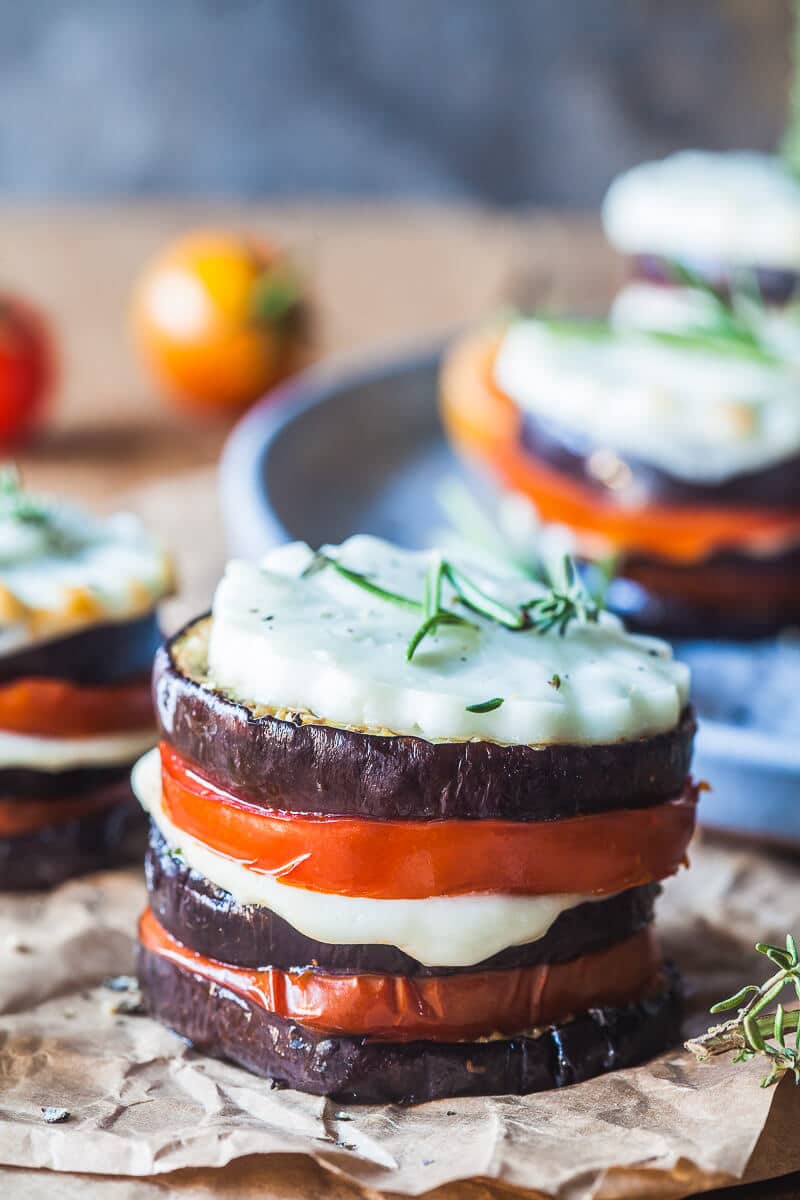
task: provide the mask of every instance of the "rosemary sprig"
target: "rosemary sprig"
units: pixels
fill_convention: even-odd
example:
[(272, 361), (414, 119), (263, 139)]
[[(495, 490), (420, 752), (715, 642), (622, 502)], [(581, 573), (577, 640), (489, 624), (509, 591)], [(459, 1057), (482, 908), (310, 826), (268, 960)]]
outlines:
[(366, 575), (346, 567), (335, 559), (318, 552), (303, 573), (303, 577), (308, 577), (327, 567), (331, 568), (342, 577), (371, 594), (377, 598), (412, 611), (422, 611), (424, 606), (422, 602), (413, 599), (386, 589), (377, 584)]
[(0, 468), (0, 522), (7, 521), (36, 528), (39, 532), (47, 552), (54, 554), (69, 554), (79, 545), (79, 541), (69, 531), (59, 519), (58, 511), (52, 504), (28, 493), (24, 489), (21, 477), (16, 465), (8, 464)]
[(485, 592), (459, 568), (437, 554), (431, 563), (425, 581), (423, 600), (419, 601), (383, 587), (366, 575), (348, 568), (325, 554), (317, 553), (303, 573), (303, 577), (308, 577), (325, 568), (331, 568), (351, 583), (379, 599), (422, 614), (422, 621), (412, 635), (406, 650), (406, 658), (410, 663), (422, 642), (442, 625), (454, 625), (474, 629), (475, 625), (460, 614), (442, 606), (442, 590), (445, 579), (450, 584), (459, 600), (472, 610), (512, 631), (533, 630), (543, 635), (555, 627), (562, 637), (571, 621), (576, 620), (586, 623), (597, 623), (601, 609), (599, 604), (588, 595), (572, 559), (565, 555), (561, 569), (562, 582), (558, 586), (555, 581), (548, 592), (523, 605), (509, 605)]
[[(795, 938), (787, 933), (784, 948), (764, 943), (756, 944), (755, 950), (767, 957), (778, 970), (761, 985), (747, 984), (730, 997), (714, 1005), (710, 1010), (712, 1014), (739, 1008), (736, 1017), (710, 1029), (703, 1036), (686, 1042), (686, 1047), (701, 1061), (720, 1054), (735, 1052), (734, 1062), (748, 1062), (761, 1053), (767, 1058), (769, 1070), (760, 1083), (762, 1087), (770, 1087), (783, 1073), (792, 1072), (796, 1084), (800, 1085), (800, 1009), (786, 1010), (777, 998), (789, 987), (800, 1001), (800, 960)], [(763, 1015), (763, 1010), (775, 1001), (776, 1005), (773, 1013)], [(795, 1035), (792, 1045), (787, 1045), (786, 1036), (793, 1031)]]
[(457, 615), (448, 612), (441, 607), (441, 598), (444, 564), (440, 554), (436, 554), (426, 575), (423, 608), (424, 619), (411, 638), (406, 651), (406, 660), (410, 662), (422, 641), (430, 634), (434, 633), (438, 626), (448, 618), (455, 617), (459, 619)]
[(523, 607), (529, 624), (538, 634), (543, 635), (554, 629), (563, 637), (570, 623), (575, 620), (585, 624), (598, 622), (601, 609), (599, 604), (587, 593), (573, 560), (569, 555), (565, 555), (561, 564), (560, 580), (555, 579), (551, 572), (551, 588), (546, 594), (533, 600)]
[(464, 572), (450, 563), (443, 563), (443, 570), (449, 582), (463, 602), (473, 610), (512, 630), (522, 630), (526, 625), (526, 617), (522, 608), (507, 605), (488, 595), (466, 576)]
[(765, 341), (762, 333), (764, 306), (757, 278), (752, 272), (742, 271), (733, 279), (727, 292), (720, 291), (699, 273), (684, 264), (666, 259), (666, 264), (676, 284), (702, 295), (709, 304), (709, 321), (700, 320), (681, 331), (647, 330), (649, 337), (674, 345), (694, 345), (701, 349), (735, 352), (764, 363), (773, 364), (780, 360)]

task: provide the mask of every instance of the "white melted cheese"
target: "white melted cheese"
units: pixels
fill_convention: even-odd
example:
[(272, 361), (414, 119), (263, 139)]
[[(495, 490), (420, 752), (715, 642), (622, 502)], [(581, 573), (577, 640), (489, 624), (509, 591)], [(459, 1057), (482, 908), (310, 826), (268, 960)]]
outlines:
[(751, 152), (712, 152), (687, 149), (657, 161), (640, 164), (618, 177), (609, 188), (603, 207), (603, 221), (607, 238), (622, 252), (633, 255), (650, 254), (679, 259), (800, 271), (800, 183), (777, 156)]
[[(565, 635), (510, 631), (469, 611), (476, 627), (445, 626), (422, 642), (412, 662), (406, 662), (406, 647), (422, 616), (375, 597), (329, 568), (301, 577), (314, 555), (306, 544), (295, 543), (272, 552), (259, 564), (231, 561), (215, 594), (208, 655), (208, 685), (265, 707), (303, 710), (336, 725), (417, 735), (430, 740), (486, 739), (515, 744), (607, 743), (673, 729), (688, 696), (688, 669), (674, 660), (666, 643), (627, 634), (618, 619), (603, 613), (599, 624), (570, 623)], [(325, 552), (393, 592), (421, 600), (432, 553), (405, 551), (373, 537), (357, 536)], [(528, 601), (544, 589), (530, 581), (488, 575), (471, 565), (469, 575), (487, 591), (514, 604)], [(500, 697), (503, 705), (485, 713), (468, 712), (468, 706)], [(453, 604), (453, 594), (446, 585), (442, 603)]]
[(495, 382), (520, 408), (594, 443), (596, 447), (650, 463), (677, 478), (709, 484), (720, 483), (744, 473), (762, 469), (800, 452), (800, 364), (769, 362), (704, 347), (670, 344), (631, 329), (602, 336), (581, 333), (576, 322), (573, 332), (550, 328), (547, 322), (531, 319), (514, 322), (505, 334), (494, 365)]
[(43, 627), (58, 632), (86, 622), (88, 612), (97, 620), (125, 620), (151, 608), (173, 588), (171, 564), (159, 542), (147, 533), (136, 516), (122, 513), (101, 520), (73, 506), (34, 498), (49, 513), (46, 525), (17, 519), (11, 513), (0, 511), (0, 620), (5, 613), (4, 642), (11, 646), (25, 639), (27, 625)]
[(51, 738), (0, 731), (0, 769), (21, 768), (53, 773), (78, 768), (123, 765), (133, 762), (156, 741), (155, 729), (84, 738)]
[(395, 946), (427, 966), (469, 967), (507, 948), (537, 940), (546, 933), (560, 913), (594, 897), (576, 895), (519, 896), (501, 895), (469, 895), (408, 900), (365, 899), (314, 892), (282, 883), (267, 875), (259, 874), (214, 851), (178, 829), (169, 821), (162, 804), (159, 751), (147, 754), (134, 768), (132, 779), (134, 791), (171, 848), (178, 849), (187, 865), (233, 896), (239, 904), (265, 906), (310, 939), (337, 945), (385, 944)]

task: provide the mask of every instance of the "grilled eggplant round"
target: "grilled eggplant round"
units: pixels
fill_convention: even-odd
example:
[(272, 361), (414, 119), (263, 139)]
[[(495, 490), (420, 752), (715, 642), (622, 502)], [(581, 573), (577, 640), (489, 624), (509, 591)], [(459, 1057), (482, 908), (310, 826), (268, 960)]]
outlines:
[(313, 1032), (230, 993), (158, 955), (140, 948), (138, 973), (150, 1013), (206, 1053), (231, 1060), (257, 1074), (310, 1093), (330, 1096), (338, 1102), (410, 1104), (459, 1096), (530, 1093), (580, 1082), (611, 1070), (633, 1066), (665, 1050), (679, 1040), (682, 1007), (677, 973), (666, 966), (659, 988), (633, 1004), (600, 1008), (531, 1036), (450, 1043), (428, 1041), (390, 1043), (359, 1036), (330, 1036)]
[(50, 772), (25, 767), (0, 769), (0, 799), (13, 797), (22, 800), (51, 800), (55, 803), (64, 796), (75, 796), (93, 791), (98, 788), (123, 783), (129, 792), (130, 764), (101, 767), (78, 767), (61, 771)]
[(692, 710), (687, 708), (674, 730), (650, 737), (604, 745), (555, 744), (538, 747), (480, 742), (431, 742), (415, 736), (374, 734), (322, 724), (258, 715), (247, 706), (210, 689), (203, 679), (204, 664), (197, 656), (207, 638), (210, 617), (191, 622), (156, 653), (154, 691), (157, 717), (164, 739), (217, 786), (254, 805), (282, 810), (385, 819), (499, 819), (540, 822), (621, 809), (654, 806), (680, 793), (688, 774), (696, 725)]
[(592, 469), (593, 454), (605, 448), (582, 435), (525, 412), (521, 416), (520, 439), (525, 449), (537, 459), (592, 491), (607, 502), (611, 500), (624, 506), (628, 497), (634, 495), (636, 508), (651, 505), (729, 507), (747, 509), (759, 508), (790, 510), (800, 505), (800, 458), (796, 455), (759, 470), (741, 474), (723, 482), (706, 484), (682, 479), (658, 467), (629, 455), (620, 456), (631, 475), (628, 488), (620, 488), (618, 476), (614, 475), (610, 485), (602, 481)]
[(74, 876), (120, 865), (140, 859), (145, 839), (141, 811), (132, 796), (126, 780), (109, 788), (107, 806), (98, 811), (64, 822), (54, 824), (33, 833), (0, 838), (0, 891), (28, 891), (52, 887)]
[(148, 671), (161, 638), (156, 615), (152, 612), (129, 621), (92, 625), (60, 638), (24, 646), (0, 657), (0, 684), (27, 677), (56, 678), (80, 685), (101, 685), (124, 681)]

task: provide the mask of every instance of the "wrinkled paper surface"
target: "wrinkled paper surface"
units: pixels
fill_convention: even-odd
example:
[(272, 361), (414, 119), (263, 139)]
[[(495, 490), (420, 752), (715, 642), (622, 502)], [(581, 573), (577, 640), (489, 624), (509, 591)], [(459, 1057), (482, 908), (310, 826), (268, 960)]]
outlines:
[[(699, 1066), (681, 1049), (638, 1069), (621, 1071), (572, 1088), (526, 1097), (455, 1100), (412, 1108), (343, 1106), (278, 1088), (235, 1067), (200, 1056), (146, 1016), (115, 1011), (123, 994), (103, 986), (104, 978), (133, 971), (135, 917), (145, 901), (140, 872), (131, 870), (70, 882), (47, 897), (0, 897), (0, 1166), (145, 1178), (193, 1168), (216, 1168), (251, 1155), (307, 1155), (339, 1178), (374, 1192), (416, 1195), (458, 1180), (482, 1179), (514, 1191), (570, 1197), (675, 1197), (742, 1177), (759, 1139), (781, 1143), (781, 1155), (761, 1154), (760, 1175), (800, 1169), (800, 1144), (788, 1134), (800, 1114), (794, 1088), (760, 1089), (761, 1064), (734, 1065), (725, 1059)], [(800, 915), (800, 875), (790, 862), (708, 841), (694, 844), (693, 869), (668, 884), (659, 910), (666, 947), (684, 971), (689, 1005), (688, 1032), (697, 1032), (707, 1024), (707, 1006), (746, 982), (764, 977), (764, 961), (751, 950), (758, 937), (780, 938)], [(46, 1106), (64, 1106), (72, 1115), (62, 1124), (46, 1125), (40, 1110)]]

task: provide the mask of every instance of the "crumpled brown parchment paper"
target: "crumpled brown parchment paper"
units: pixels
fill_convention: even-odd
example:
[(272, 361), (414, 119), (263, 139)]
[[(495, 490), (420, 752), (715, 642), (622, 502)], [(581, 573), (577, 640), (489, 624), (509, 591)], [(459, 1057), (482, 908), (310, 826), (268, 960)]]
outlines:
[[(135, 916), (145, 901), (141, 876), (133, 870), (71, 882), (47, 897), (0, 897), (0, 1165), (141, 1178), (191, 1168), (218, 1168), (249, 1155), (306, 1154), (339, 1178), (372, 1191), (414, 1196), (457, 1180), (490, 1179), (512, 1191), (585, 1199), (592, 1197), (675, 1197), (742, 1177), (770, 1114), (781, 1151), (760, 1164), (759, 1174), (774, 1174), (800, 1168), (800, 1144), (788, 1135), (800, 1112), (792, 1086), (761, 1090), (759, 1063), (737, 1066), (722, 1060), (699, 1066), (681, 1049), (638, 1069), (622, 1071), (570, 1089), (523, 1098), (503, 1097), (442, 1102), (414, 1108), (337, 1106), (321, 1099), (275, 1088), (237, 1068), (200, 1056), (146, 1016), (115, 1011), (121, 995), (103, 986), (104, 978), (133, 970)], [(689, 1005), (688, 1031), (703, 1028), (709, 1004), (765, 970), (751, 946), (760, 937), (778, 938), (799, 924), (800, 875), (794, 865), (766, 855), (699, 840), (692, 851), (693, 869), (667, 885), (659, 917), (665, 942), (685, 973)], [(40, 1108), (50, 1105), (69, 1108), (70, 1120), (54, 1126), (44, 1123)]]
[[(102, 985), (106, 978), (133, 971), (135, 920), (145, 901), (141, 871), (130, 870), (74, 881), (45, 896), (0, 896), (0, 1195), (16, 1199), (153, 1200), (157, 1197), (306, 1200), (436, 1193), (436, 1200), (489, 1200), (557, 1195), (565, 1200), (637, 1200), (679, 1197), (746, 1177), (756, 1179), (800, 1169), (800, 1088), (759, 1089), (762, 1067), (721, 1061), (700, 1067), (680, 1049), (649, 1064), (568, 1089), (529, 1097), (450, 1101), (411, 1108), (348, 1108), (271, 1086), (233, 1066), (202, 1057), (145, 1016), (116, 1012), (121, 996)], [(684, 971), (688, 1002), (687, 1034), (705, 1028), (709, 1004), (765, 973), (764, 961), (751, 949), (756, 940), (800, 933), (800, 869), (789, 860), (703, 841), (693, 846), (693, 869), (667, 884), (658, 919), (668, 950)], [(212, 472), (200, 471), (138, 491), (133, 505), (178, 548), (182, 595), (166, 610), (169, 627), (206, 606), (223, 558)], [(53, 1126), (42, 1121), (42, 1106), (65, 1106), (71, 1119)]]

